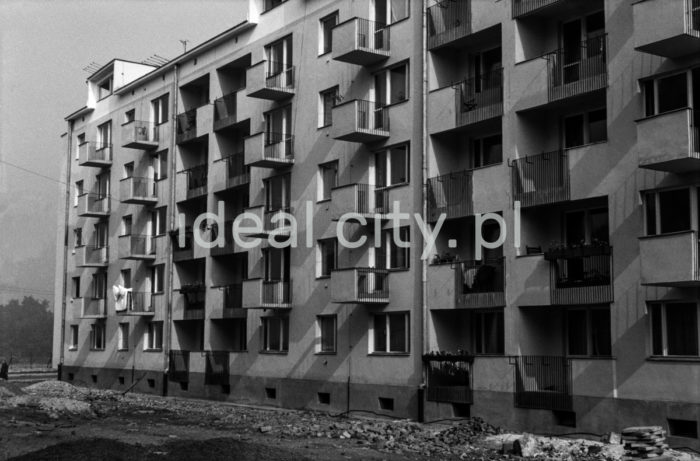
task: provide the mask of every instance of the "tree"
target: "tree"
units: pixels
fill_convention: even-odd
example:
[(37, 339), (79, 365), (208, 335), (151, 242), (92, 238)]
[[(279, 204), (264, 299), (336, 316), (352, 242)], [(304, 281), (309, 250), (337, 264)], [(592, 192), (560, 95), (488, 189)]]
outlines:
[(24, 297), (23, 301), (13, 300), (4, 305), (0, 305), (0, 357), (12, 358), (16, 361), (26, 361), (30, 359), (34, 361), (47, 360), (52, 354), (53, 315), (49, 308), (48, 300), (40, 301), (32, 297)]

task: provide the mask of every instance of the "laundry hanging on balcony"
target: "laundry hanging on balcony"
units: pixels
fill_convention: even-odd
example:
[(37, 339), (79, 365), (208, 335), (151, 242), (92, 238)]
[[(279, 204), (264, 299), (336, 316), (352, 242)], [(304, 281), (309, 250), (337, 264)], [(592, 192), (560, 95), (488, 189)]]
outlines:
[(123, 312), (127, 310), (129, 306), (129, 301), (131, 296), (132, 288), (126, 288), (121, 285), (115, 285), (112, 287), (115, 304), (115, 308), (116, 312)]

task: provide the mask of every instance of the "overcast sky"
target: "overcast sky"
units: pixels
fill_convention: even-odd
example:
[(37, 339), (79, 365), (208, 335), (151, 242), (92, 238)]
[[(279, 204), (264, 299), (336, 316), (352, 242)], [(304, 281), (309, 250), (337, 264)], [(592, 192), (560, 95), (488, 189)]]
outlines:
[[(87, 93), (85, 79), (89, 74), (82, 69), (92, 62), (103, 65), (113, 58), (141, 61), (155, 54), (172, 59), (184, 51), (180, 39), (189, 40), (189, 49), (241, 21), (248, 0), (0, 0), (0, 303), (29, 294), (53, 301), (53, 285), (58, 215), (62, 214), (61, 185), (50, 177), (58, 180), (60, 160), (65, 154), (60, 136), (67, 129), (63, 117), (85, 105)], [(8, 165), (8, 162), (36, 173), (32, 174)]]

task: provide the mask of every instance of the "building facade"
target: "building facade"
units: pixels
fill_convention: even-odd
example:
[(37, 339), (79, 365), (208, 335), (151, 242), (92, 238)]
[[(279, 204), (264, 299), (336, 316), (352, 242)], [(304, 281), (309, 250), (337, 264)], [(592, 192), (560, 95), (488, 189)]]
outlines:
[[(360, 411), (425, 420), (474, 415), (508, 427), (547, 432), (604, 432), (631, 425), (662, 424), (678, 442), (697, 447), (700, 408), (699, 221), (700, 138), (693, 108), (700, 83), (700, 4), (695, 0), (426, 0), (249, 0), (246, 20), (159, 68), (116, 59), (88, 78), (88, 105), (68, 116), (66, 245), (58, 261), (64, 289), (57, 297), (56, 354), (65, 380), (102, 387), (340, 412)], [(249, 247), (233, 236), (237, 232), (256, 244)], [(438, 235), (423, 256), (429, 231)]]

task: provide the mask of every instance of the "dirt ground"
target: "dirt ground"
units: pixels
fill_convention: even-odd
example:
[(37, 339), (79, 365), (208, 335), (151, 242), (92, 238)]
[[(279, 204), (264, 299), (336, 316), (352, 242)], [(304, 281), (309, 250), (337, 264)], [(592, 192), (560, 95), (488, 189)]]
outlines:
[[(187, 460), (293, 461), (382, 460), (504, 460), (521, 458), (512, 453), (501, 453), (504, 441), (518, 438), (516, 434), (507, 434), (477, 419), (439, 425), (423, 425), (411, 422), (360, 418), (336, 417), (318, 413), (233, 405), (216, 402), (119, 393), (82, 388), (54, 381), (47, 381), (28, 386), (0, 382), (0, 460)], [(593, 442), (539, 441), (541, 459), (566, 459), (574, 461), (610, 460), (619, 461), (622, 448)]]

